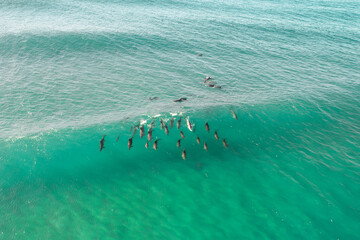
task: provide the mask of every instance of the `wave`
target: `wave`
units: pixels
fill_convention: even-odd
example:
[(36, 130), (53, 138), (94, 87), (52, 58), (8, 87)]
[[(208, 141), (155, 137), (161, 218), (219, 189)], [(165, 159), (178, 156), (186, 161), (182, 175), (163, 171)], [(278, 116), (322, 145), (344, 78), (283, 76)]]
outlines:
[[(335, 135), (338, 142), (356, 143), (360, 133), (355, 133), (354, 129), (360, 129), (360, 122), (352, 122), (353, 126), (348, 126), (348, 123), (340, 123), (341, 119), (334, 119), (334, 115), (328, 116), (322, 110), (308, 109), (303, 106), (292, 107), (281, 106), (281, 110), (273, 104), (264, 108), (259, 106), (255, 107), (235, 107), (239, 120), (233, 119), (229, 110), (229, 106), (197, 111), (170, 113), (139, 116), (135, 118), (126, 118), (120, 121), (106, 124), (99, 124), (77, 128), (71, 127), (63, 129), (47, 131), (22, 137), (12, 137), (2, 141), (0, 152), (2, 152), (1, 159), (15, 165), (20, 163), (25, 159), (33, 163), (31, 167), (38, 168), (33, 164), (52, 164), (56, 166), (61, 163), (67, 166), (74, 164), (98, 163), (107, 159), (112, 163), (116, 154), (129, 161), (139, 158), (145, 158), (155, 153), (151, 147), (145, 150), (146, 137), (140, 139), (138, 130), (133, 140), (134, 146), (131, 150), (127, 150), (127, 141), (134, 134), (133, 127), (140, 123), (144, 124), (147, 131), (148, 125), (156, 117), (153, 139), (160, 139), (158, 154), (171, 154), (172, 158), (177, 151), (177, 159), (182, 159), (175, 144), (180, 137), (179, 132), (176, 128), (176, 121), (182, 114), (182, 129), (186, 137), (181, 146), (189, 149), (189, 155), (196, 154), (204, 149), (195, 142), (198, 135), (202, 143), (207, 140), (209, 147), (209, 152), (213, 153), (225, 151), (220, 139), (225, 138), (229, 144), (229, 151), (241, 156), (254, 155), (260, 149), (265, 151), (278, 147), (277, 152), (296, 151), (301, 148), (307, 148), (313, 144), (320, 145), (333, 141)], [(160, 128), (159, 120), (162, 119), (169, 124), (169, 120), (175, 115), (175, 123), (168, 136)], [(195, 133), (187, 130), (185, 118), (189, 117), (196, 127)], [(105, 149), (99, 152), (99, 141), (105, 134)], [(213, 134), (216, 129), (219, 133), (220, 141), (216, 141)], [(205, 122), (209, 123), (211, 131), (207, 133), (204, 126)], [(343, 133), (347, 131), (350, 135), (345, 137)], [(337, 127), (340, 131), (330, 132)], [(345, 151), (351, 156), (350, 151)]]
[(152, 51), (176, 51), (179, 49), (187, 49), (187, 43), (173, 39), (162, 37), (158, 35), (145, 35), (122, 33), (102, 33), (66, 32), (61, 32), (55, 33), (51, 32), (46, 34), (32, 34), (10, 35), (0, 37), (0, 52), (4, 57), (16, 54), (37, 55), (39, 54), (46, 58), (49, 58), (66, 53), (90, 53), (98, 51), (112, 53), (115, 51), (125, 54), (132, 54), (140, 48), (148, 48)]

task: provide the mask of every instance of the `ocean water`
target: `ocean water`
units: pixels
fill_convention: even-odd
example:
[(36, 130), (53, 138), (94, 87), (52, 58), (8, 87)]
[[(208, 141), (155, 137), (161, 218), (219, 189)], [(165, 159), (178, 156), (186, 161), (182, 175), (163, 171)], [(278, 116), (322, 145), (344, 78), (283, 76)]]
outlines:
[[(326, 0), (295, 1), (175, 0), (107, 0), (0, 0), (0, 239), (359, 239), (360, 229), (360, 1)], [(159, 139), (157, 152), (152, 147), (153, 141), (145, 149), (146, 137), (140, 139), (138, 130), (134, 136), (131, 150), (126, 146), (136, 124), (144, 124), (146, 132), (155, 118), (153, 138)], [(163, 119), (168, 124), (173, 115), (176, 123), (168, 136), (161, 130), (159, 120)], [(180, 148), (175, 147), (180, 134), (175, 126), (182, 115), (181, 129), (185, 136)], [(221, 89), (208, 88), (202, 81), (207, 76), (212, 76)], [(187, 130), (185, 118), (195, 124), (195, 132)], [(99, 152), (99, 141), (106, 134), (104, 148)], [(187, 101), (176, 103), (171, 100), (186, 96)], [(188, 153), (185, 161), (180, 157), (183, 149)], [(205, 132), (205, 122), (209, 122), (210, 132)], [(226, 139), (229, 148), (222, 146), (222, 139)], [(208, 152), (203, 149), (203, 141), (208, 143)], [(238, 119), (233, 118), (230, 109), (234, 109)], [(219, 141), (214, 138), (215, 129), (219, 135)], [(159, 97), (151, 102), (148, 97)], [(201, 145), (195, 141), (199, 135)]]

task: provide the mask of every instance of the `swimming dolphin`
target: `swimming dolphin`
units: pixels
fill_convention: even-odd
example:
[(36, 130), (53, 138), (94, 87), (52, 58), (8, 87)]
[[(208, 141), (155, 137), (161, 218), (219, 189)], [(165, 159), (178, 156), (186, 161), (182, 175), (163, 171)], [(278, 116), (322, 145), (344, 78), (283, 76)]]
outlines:
[(189, 119), (189, 118), (190, 117), (186, 118), (187, 126), (190, 131), (193, 131), (193, 128), (191, 123)]
[(177, 146), (179, 149), (181, 140), (180, 138), (177, 142)]
[(151, 128), (155, 127), (155, 122), (156, 118), (154, 118), (152, 122), (151, 122), (149, 127)]
[(119, 134), (116, 139), (116, 142), (118, 142), (120, 135), (121, 134)]
[(186, 151), (184, 147), (184, 150), (182, 152), (182, 157), (185, 161), (186, 159)]
[(133, 137), (129, 138), (128, 143), (128, 147), (130, 151), (131, 147), (133, 147), (132, 144)]
[(228, 148), (228, 146), (224, 138), (223, 141), (222, 141), (225, 148)]
[(147, 137), (149, 142), (151, 142), (152, 138), (152, 130), (151, 126), (148, 130), (148, 132)]
[(208, 147), (206, 142), (204, 142), (204, 148), (207, 152), (208, 151)]
[(180, 134), (183, 139), (185, 138), (184, 135), (183, 131), (181, 129)]
[(103, 137), (100, 141), (100, 153), (104, 147), (104, 139), (106, 135), (103, 135)]
[(234, 109), (230, 109), (230, 111), (231, 111), (233, 116), (235, 120), (238, 120), (236, 113), (232, 110)]
[(177, 128), (179, 131), (179, 129), (181, 125), (181, 120), (182, 116), (181, 115), (177, 122)]
[(145, 148), (148, 148), (149, 142), (147, 141), (145, 145)]
[(140, 125), (140, 123), (136, 124), (134, 127), (130, 128), (133, 129), (133, 135), (132, 135), (133, 137), (136, 133)]
[(205, 82), (206, 86), (210, 87), (214, 87), (215, 85), (216, 84), (212, 81), (207, 81), (209, 82)]
[(161, 130), (165, 129), (164, 128), (164, 123), (162, 119), (160, 119), (161, 126)]
[(153, 146), (153, 147), (156, 151), (158, 147), (157, 146), (157, 142), (160, 140), (158, 139), (154, 141)]
[(219, 140), (218, 134), (216, 130), (214, 134), (216, 140)]
[(216, 86), (216, 82), (210, 81), (209, 80), (213, 78), (209, 77), (206, 77), (204, 80), (205, 85), (212, 88), (216, 88), (220, 89), (223, 87), (219, 86)]
[(173, 128), (174, 118), (173, 116), (169, 123), (170, 128)]
[(145, 132), (144, 125), (141, 125), (140, 128), (140, 138), (142, 139), (145, 134)]
[(205, 128), (208, 133), (210, 129), (209, 128), (208, 122), (205, 123)]
[(157, 97), (149, 97), (148, 100), (153, 101), (153, 100), (157, 100), (159, 98)]
[(197, 143), (200, 144), (200, 139), (201, 138), (197, 137)]
[(213, 78), (209, 77), (207, 77), (204, 79), (204, 83), (209, 80)]
[(172, 101), (175, 102), (182, 102), (188, 99), (183, 97), (175, 100)]
[(165, 132), (168, 136), (169, 134), (169, 130), (166, 124), (164, 125), (165, 131)]

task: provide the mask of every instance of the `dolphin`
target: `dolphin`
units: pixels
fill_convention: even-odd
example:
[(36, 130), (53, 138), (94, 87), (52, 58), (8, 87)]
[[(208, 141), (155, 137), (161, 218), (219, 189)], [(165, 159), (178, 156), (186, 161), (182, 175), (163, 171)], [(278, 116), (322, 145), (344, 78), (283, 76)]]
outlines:
[(230, 111), (231, 111), (233, 116), (235, 120), (238, 120), (236, 113), (232, 110), (234, 109), (230, 109)]
[(136, 133), (139, 127), (140, 123), (138, 123), (138, 124), (131, 128), (132, 130), (133, 128), (133, 135), (132, 135), (133, 137)]
[(185, 161), (186, 159), (186, 151), (184, 147), (184, 150), (182, 152), (182, 157)]
[(157, 97), (149, 97), (148, 100), (153, 101), (153, 100), (157, 100), (159, 98)]
[(208, 123), (208, 122), (205, 123), (205, 128), (208, 133), (210, 129)]
[(224, 138), (223, 141), (222, 141), (225, 148), (228, 148), (228, 144), (226, 142)]
[(145, 132), (144, 125), (141, 125), (140, 128), (140, 138), (142, 139), (145, 134)]
[(189, 119), (189, 118), (190, 117), (186, 118), (187, 126), (190, 131), (193, 131), (193, 127)]
[(119, 134), (116, 139), (116, 142), (118, 142), (120, 135), (121, 134)]
[(174, 118), (173, 116), (169, 123), (170, 128), (173, 128)]
[(161, 130), (165, 129), (164, 128), (164, 123), (162, 119), (160, 119), (161, 126)]
[(104, 139), (106, 135), (103, 135), (103, 137), (100, 141), (100, 153), (104, 147)]
[(175, 102), (182, 102), (188, 99), (183, 97), (175, 100), (172, 101)]
[(214, 134), (216, 140), (219, 140), (218, 134), (216, 130)]
[(132, 144), (133, 137), (129, 138), (128, 143), (128, 147), (130, 151), (131, 147), (133, 147)]
[(212, 81), (208, 81), (213, 78), (209, 77), (206, 77), (204, 80), (205, 85), (212, 88), (216, 88), (220, 89), (223, 87), (219, 86), (216, 86), (216, 82)]
[(153, 146), (153, 147), (156, 151), (158, 147), (157, 146), (157, 142), (160, 140), (158, 139), (154, 141)]
[(185, 138), (183, 131), (181, 129), (180, 134), (183, 139)]
[(180, 138), (177, 142), (177, 146), (179, 149), (181, 140)]
[(204, 80), (204, 83), (209, 80), (212, 79), (212, 78), (208, 76), (208, 78), (207, 76)]
[(214, 87), (215, 85), (216, 84), (212, 81), (207, 81), (209, 82), (205, 82), (206, 86), (210, 87)]
[(148, 132), (147, 137), (149, 142), (151, 142), (152, 138), (152, 130), (151, 126), (148, 130)]
[(179, 131), (179, 129), (181, 125), (181, 120), (182, 116), (181, 115), (177, 122), (177, 128)]
[(207, 152), (208, 151), (208, 147), (206, 142), (204, 142), (204, 148)]
[(197, 137), (197, 143), (200, 144), (200, 139), (201, 138)]
[(155, 127), (155, 119), (157, 118), (154, 118), (152, 122), (151, 122), (149, 127), (151, 128)]
[(164, 125), (165, 131), (165, 132), (168, 136), (169, 134), (169, 130), (166, 124)]

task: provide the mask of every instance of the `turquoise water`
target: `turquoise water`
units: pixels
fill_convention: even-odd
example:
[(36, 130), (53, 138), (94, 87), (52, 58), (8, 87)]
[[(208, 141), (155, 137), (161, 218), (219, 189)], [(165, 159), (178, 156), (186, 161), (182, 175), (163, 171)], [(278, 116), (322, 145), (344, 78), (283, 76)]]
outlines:
[[(360, 231), (360, 42), (360, 3), (356, 1), (201, 1), (138, 1), (71, 0), (49, 1), (2, 0), (0, 7), (0, 239), (358, 239)], [(140, 139), (138, 131), (134, 137), (133, 147), (129, 152), (127, 142), (132, 135), (132, 126), (145, 122), (145, 130), (156, 116), (153, 138), (159, 139), (157, 152), (150, 146), (145, 149), (146, 138)], [(177, 119), (183, 116), (181, 129), (186, 136), (178, 150), (176, 143), (180, 136), (175, 124), (168, 137), (160, 128), (160, 117), (169, 124), (172, 115)], [(204, 76), (211, 76), (223, 89), (207, 88), (203, 82)], [(195, 125), (195, 132), (188, 131), (185, 120), (188, 116)], [(105, 149), (99, 152), (99, 140), (105, 135)], [(186, 96), (187, 101), (177, 104), (171, 100)], [(188, 159), (183, 160), (180, 154), (185, 147)], [(238, 121), (231, 116), (230, 107), (237, 113)], [(210, 124), (210, 134), (205, 131), (205, 121)], [(230, 147), (224, 148), (221, 142), (224, 137)], [(215, 129), (220, 136), (219, 142), (214, 137)], [(205, 140), (210, 150), (202, 149)], [(201, 146), (195, 141), (199, 135)], [(148, 97), (159, 97), (149, 102)]]

